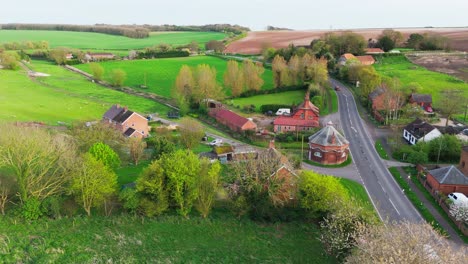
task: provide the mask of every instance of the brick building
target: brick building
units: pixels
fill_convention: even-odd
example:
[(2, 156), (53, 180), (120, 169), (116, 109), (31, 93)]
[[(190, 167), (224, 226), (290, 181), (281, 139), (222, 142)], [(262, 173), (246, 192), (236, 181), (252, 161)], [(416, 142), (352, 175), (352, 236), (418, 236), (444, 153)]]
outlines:
[(135, 137), (142, 138), (147, 137), (149, 133), (148, 120), (141, 115), (135, 112), (131, 111), (126, 107), (120, 107), (120, 105), (114, 105), (103, 115), (103, 122), (109, 123), (113, 125), (117, 129), (121, 131), (127, 137)]
[(226, 109), (220, 108), (214, 108), (209, 110), (209, 115), (217, 120), (217, 122), (224, 125), (228, 127), (234, 131), (241, 132), (249, 130), (256, 131), (257, 126), (254, 122), (231, 111)]
[(413, 93), (410, 95), (409, 102), (410, 104), (421, 107), (425, 112), (431, 113), (433, 112), (432, 105), (432, 96), (429, 94), (419, 94)]
[(273, 123), (274, 125), (274, 132), (278, 132), (280, 133), (284, 132), (301, 131), (306, 131), (319, 126), (319, 108), (310, 102), (310, 96), (308, 90), (305, 95), (304, 102), (297, 107), (291, 116), (281, 116), (275, 119)]
[(334, 127), (332, 122), (330, 121), (327, 125), (319, 131), (313, 135), (309, 137), (309, 148), (308, 159), (323, 164), (327, 165), (336, 164), (340, 164), (346, 161), (348, 157), (349, 153), (349, 143)]

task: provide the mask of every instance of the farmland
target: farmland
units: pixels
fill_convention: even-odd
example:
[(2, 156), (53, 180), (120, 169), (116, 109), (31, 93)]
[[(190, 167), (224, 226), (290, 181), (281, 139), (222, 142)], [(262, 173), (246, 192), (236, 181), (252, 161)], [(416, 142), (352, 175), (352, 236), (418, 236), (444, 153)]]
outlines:
[(30, 67), (39, 72), (50, 74), (50, 77), (38, 77), (34, 80), (29, 79), (24, 70), (16, 71), (0, 70), (0, 121), (39, 121), (54, 125), (59, 121), (66, 122), (96, 120), (100, 118), (105, 111), (114, 103), (119, 103), (137, 111), (145, 113), (154, 112), (166, 112), (167, 108), (153, 101), (104, 88), (89, 82), (80, 76), (47, 62), (39, 61), (33, 61)]
[(462, 91), (468, 97), (468, 84), (456, 78), (446, 74), (430, 71), (423, 67), (413, 64), (404, 56), (394, 56), (392, 57), (383, 57), (379, 63), (374, 64), (375, 69), (383, 76), (396, 77), (400, 80), (402, 85), (407, 85), (412, 82), (418, 82), (422, 87), (421, 93), (427, 93), (432, 94), (435, 108), (437, 107), (441, 96), (441, 92), (445, 89), (454, 89)]
[(82, 49), (99, 50), (122, 50), (141, 49), (163, 43), (174, 45), (183, 45), (195, 41), (201, 44), (205, 43), (211, 40), (221, 40), (225, 38), (226, 34), (217, 32), (151, 32), (149, 38), (137, 39), (98, 33), (61, 31), (21, 30), (0, 30), (0, 43), (9, 42), (36, 41), (44, 40), (49, 42), (50, 47), (66, 47)]
[[(207, 56), (196, 56), (194, 57), (175, 58), (163, 59), (142, 60), (128, 61), (112, 61), (100, 63), (105, 70), (104, 79), (109, 81), (109, 73), (114, 69), (123, 69), (127, 74), (127, 78), (124, 85), (137, 89), (154, 93), (167, 97), (171, 97), (171, 90), (174, 84), (180, 69), (183, 65), (187, 65), (191, 67), (195, 67), (200, 64), (207, 64), (217, 69), (217, 79), (219, 84), (223, 84), (223, 75), (226, 69), (227, 61), (218, 58)], [(263, 77), (265, 81), (262, 89), (273, 89), (272, 72), (266, 68)], [(89, 64), (82, 64), (75, 67), (90, 73)], [(145, 84), (145, 77), (147, 89), (138, 87)]]

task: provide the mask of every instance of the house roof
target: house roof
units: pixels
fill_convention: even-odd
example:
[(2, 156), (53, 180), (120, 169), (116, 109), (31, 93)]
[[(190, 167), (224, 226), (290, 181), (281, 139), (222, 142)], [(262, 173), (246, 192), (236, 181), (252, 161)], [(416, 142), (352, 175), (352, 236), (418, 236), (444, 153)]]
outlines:
[(412, 93), (410, 99), (415, 102), (420, 103), (432, 103), (432, 96), (429, 94), (420, 94)]
[(274, 120), (274, 125), (298, 126), (303, 127), (313, 127), (318, 126), (317, 123), (317, 121), (304, 119), (297, 119), (290, 117), (284, 116), (280, 116)]
[(136, 130), (132, 128), (128, 128), (124, 133), (124, 136), (130, 137)]
[(363, 56), (356, 56), (356, 60), (357, 59), (363, 64), (367, 63), (371, 63), (371, 64), (375, 63), (375, 59), (370, 55), (365, 55)]
[(409, 132), (418, 139), (422, 138), (423, 137), (430, 132), (436, 128), (430, 124), (418, 118), (403, 128)]
[(368, 48), (366, 49), (365, 50), (366, 54), (378, 54), (385, 53), (382, 49), (378, 48)]
[(343, 57), (348, 60), (351, 59), (357, 58), (352, 54), (350, 53), (346, 53), (341, 56), (342, 57)]
[(122, 123), (126, 121), (134, 112), (129, 110), (122, 112), (118, 115), (116, 117), (115, 116), (113, 120), (119, 123)]
[(340, 134), (334, 127), (332, 121), (328, 122), (326, 126), (316, 133), (309, 137), (309, 143), (318, 144), (316, 145), (325, 146), (340, 146), (349, 145), (349, 141), (347, 141), (345, 137)]
[(368, 95), (371, 100), (372, 100), (385, 93), (386, 91), (383, 87), (379, 87), (377, 88)]
[(451, 165), (452, 166), (430, 170), (429, 172), (439, 183), (444, 184), (464, 185), (468, 185), (468, 177), (466, 176), (459, 170), (455, 166)]
[(235, 152), (234, 151), (233, 147), (229, 145), (230, 146), (216, 146), (214, 147), (214, 151), (217, 155), (221, 155), (231, 153)]
[(115, 117), (120, 114), (124, 111), (124, 108), (119, 106), (120, 105), (112, 105), (112, 107), (105, 113), (103, 117), (106, 119), (114, 120)]
[(319, 115), (319, 108), (313, 104), (310, 100), (310, 94), (308, 90), (305, 95), (304, 100), (298, 107), (298, 109), (311, 110), (318, 115)]
[(231, 111), (224, 109), (217, 109), (216, 113), (215, 114), (216, 117), (224, 120), (236, 126), (240, 128), (246, 123), (250, 121), (248, 119), (237, 114)]

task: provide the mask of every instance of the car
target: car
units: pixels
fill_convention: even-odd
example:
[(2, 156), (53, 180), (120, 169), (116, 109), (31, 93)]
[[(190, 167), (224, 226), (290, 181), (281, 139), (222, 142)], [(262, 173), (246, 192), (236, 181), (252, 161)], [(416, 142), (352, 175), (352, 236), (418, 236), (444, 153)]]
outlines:
[(340, 91), (341, 90), (339, 86), (335, 86), (335, 89), (336, 91)]
[(448, 197), (454, 204), (459, 204), (468, 203), (468, 198), (462, 193), (454, 192), (449, 194)]
[(222, 140), (220, 139), (215, 139), (209, 143), (210, 146), (214, 146), (218, 145), (222, 143)]

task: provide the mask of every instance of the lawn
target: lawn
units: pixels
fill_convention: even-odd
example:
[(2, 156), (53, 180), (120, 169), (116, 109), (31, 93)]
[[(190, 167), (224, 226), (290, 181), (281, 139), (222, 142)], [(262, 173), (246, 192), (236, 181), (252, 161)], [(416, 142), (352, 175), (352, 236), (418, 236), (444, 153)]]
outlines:
[(194, 215), (187, 219), (177, 216), (166, 216), (155, 218), (145, 218), (125, 216), (100, 217), (96, 216), (90, 218), (84, 217), (63, 218), (54, 220), (42, 219), (31, 222), (24, 222), (16, 218), (0, 217), (0, 262), (11, 263), (174, 263), (336, 263), (336, 260), (326, 256), (321, 244), (318, 240), (319, 234), (318, 228), (312, 223), (285, 222), (276, 224), (258, 223), (245, 219), (239, 220), (228, 213), (216, 212), (207, 220)]
[(340, 179), (340, 183), (347, 189), (349, 193), (359, 204), (363, 206), (367, 209), (375, 212), (375, 210), (364, 187), (360, 184), (359, 183), (349, 179), (341, 178)]
[[(150, 92), (167, 97), (171, 97), (171, 91), (175, 83), (176, 78), (182, 66), (187, 65), (191, 67), (195, 67), (201, 64), (207, 64), (217, 69), (217, 81), (221, 86), (223, 83), (223, 75), (226, 69), (227, 61), (211, 56), (196, 56), (194, 57), (173, 58), (163, 59), (125, 61), (112, 61), (99, 63), (105, 68), (104, 80), (110, 80), (109, 76), (112, 69), (123, 69), (127, 74), (127, 78), (124, 83), (125, 86), (133, 87), (138, 90)], [(273, 89), (272, 72), (266, 68), (263, 77), (265, 81), (262, 89)], [(82, 64), (75, 67), (90, 73), (90, 69), (89, 64)], [(145, 78), (147, 88), (138, 88), (145, 84)]]
[(116, 173), (118, 177), (118, 182), (119, 186), (121, 186), (130, 183), (135, 182), (140, 175), (141, 173), (151, 162), (150, 160), (144, 160), (146, 161), (142, 161), (137, 165), (131, 165), (123, 166), (117, 169)]
[(24, 30), (0, 30), (0, 43), (11, 42), (34, 41), (39, 41), (44, 40), (49, 42), (50, 47), (66, 47), (82, 49), (113, 50), (122, 50), (141, 49), (163, 43), (175, 45), (182, 45), (187, 44), (193, 41), (203, 44), (211, 40), (222, 40), (227, 36), (223, 33), (217, 32), (151, 32), (149, 38), (139, 39), (129, 38), (122, 36), (111, 35), (98, 33), (84, 32), (58, 31)]
[(468, 84), (449, 75), (430, 71), (420, 66), (413, 64), (403, 56), (393, 56), (389, 57), (383, 57), (379, 63), (374, 64), (375, 69), (383, 76), (394, 77), (398, 78), (403, 86), (413, 82), (419, 83), (424, 88), (419, 92), (432, 94), (434, 105), (437, 108), (439, 101), (440, 103), (441, 93), (444, 89), (454, 89), (463, 91), (464, 95), (468, 97)]
[(389, 158), (387, 153), (385, 149), (384, 149), (380, 140), (376, 140), (375, 143), (375, 148), (380, 157), (383, 159), (389, 160)]
[(250, 97), (242, 98), (237, 98), (230, 100), (228, 100), (231, 105), (231, 103), (235, 106), (239, 106), (241, 109), (245, 105), (256, 105), (256, 112), (260, 113), (260, 109), (261, 105), (270, 104), (283, 104), (290, 105), (294, 104), (296, 105), (303, 102), (304, 98), (305, 91), (301, 90), (295, 91), (290, 91), (278, 93), (254, 96)]
[(47, 73), (52, 76), (37, 78), (38, 81), (31, 81), (24, 70), (14, 71), (0, 70), (0, 121), (38, 121), (53, 125), (59, 121), (68, 123), (76, 121), (86, 121), (100, 119), (102, 115), (112, 104), (117, 103), (128, 106), (132, 109), (143, 113), (158, 112), (166, 112), (168, 108), (150, 100), (103, 88), (88, 81), (80, 76), (47, 62), (39, 61), (33, 61), (30, 67), (37, 71)]

